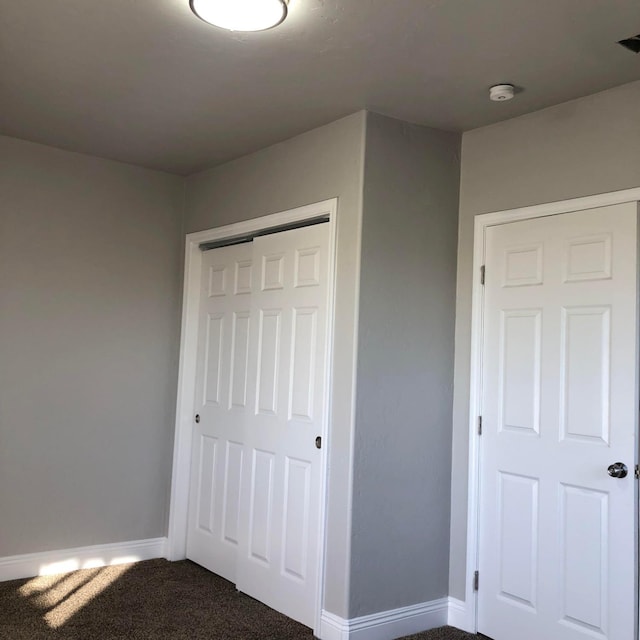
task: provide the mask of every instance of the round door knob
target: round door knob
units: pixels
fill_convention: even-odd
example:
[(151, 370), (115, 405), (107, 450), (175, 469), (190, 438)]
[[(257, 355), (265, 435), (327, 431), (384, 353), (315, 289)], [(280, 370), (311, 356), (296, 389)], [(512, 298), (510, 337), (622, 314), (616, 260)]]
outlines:
[(608, 473), (611, 477), (616, 478), (625, 478), (628, 474), (628, 468), (624, 463), (620, 462), (616, 462), (608, 467)]

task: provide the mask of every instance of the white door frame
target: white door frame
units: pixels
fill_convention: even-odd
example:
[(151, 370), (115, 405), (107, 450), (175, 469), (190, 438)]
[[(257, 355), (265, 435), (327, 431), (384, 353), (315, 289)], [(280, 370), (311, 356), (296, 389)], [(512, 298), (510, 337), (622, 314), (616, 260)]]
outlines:
[(468, 500), (467, 517), (466, 581), (465, 596), (465, 614), (459, 623), (465, 622), (464, 629), (473, 633), (478, 632), (478, 592), (474, 590), (474, 573), (478, 568), (479, 546), (479, 503), (480, 437), (478, 433), (478, 416), (482, 415), (482, 374), (483, 354), (482, 350), (484, 333), (483, 322), (484, 288), (481, 283), (481, 268), (485, 263), (485, 242), (486, 232), (489, 227), (512, 222), (579, 211), (629, 202), (640, 202), (640, 187), (618, 191), (479, 215), (474, 219), (474, 235), (470, 377), (469, 424)]
[(319, 550), (317, 559), (318, 575), (315, 633), (319, 634), (324, 582), (324, 563), (326, 534), (327, 452), (330, 441), (330, 425), (332, 389), (333, 343), (337, 214), (337, 198), (257, 218), (186, 235), (182, 320), (174, 447), (167, 548), (166, 557), (171, 561), (186, 559), (188, 504), (189, 497), (193, 420), (195, 412), (195, 384), (202, 253), (200, 244), (238, 237), (277, 227), (299, 223), (325, 216), (329, 217), (329, 263), (327, 343), (325, 385), (325, 418), (322, 427), (322, 441), (327, 444), (321, 449), (321, 478)]

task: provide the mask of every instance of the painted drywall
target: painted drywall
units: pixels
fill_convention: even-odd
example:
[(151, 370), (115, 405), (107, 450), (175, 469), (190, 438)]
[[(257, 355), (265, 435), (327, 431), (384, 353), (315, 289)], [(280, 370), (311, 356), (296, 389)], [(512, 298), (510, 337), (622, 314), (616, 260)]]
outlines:
[(327, 543), (324, 608), (337, 615), (345, 617), (348, 609), (350, 541), (350, 516), (353, 407), (360, 238), (362, 201), (362, 178), (366, 113), (360, 112), (256, 153), (191, 177), (187, 179), (185, 222), (187, 232), (193, 232), (262, 216), (335, 197), (338, 201), (335, 327), (334, 387), (331, 418), (333, 427), (329, 449), (329, 481), (327, 515)]
[(473, 218), (478, 214), (624, 189), (640, 187), (640, 81), (487, 127), (463, 134), (460, 203), (456, 321), (456, 342), (453, 431), (450, 595), (465, 600), (467, 477), (469, 410), (470, 315), (471, 309)]
[(0, 136), (0, 556), (165, 536), (170, 474), (179, 331), (183, 180), (174, 176)]
[(370, 113), (367, 126), (364, 185), (357, 382), (358, 386), (354, 456), (350, 618), (438, 599), (447, 595), (450, 494), (450, 465), (457, 228), (461, 135), (418, 126)]

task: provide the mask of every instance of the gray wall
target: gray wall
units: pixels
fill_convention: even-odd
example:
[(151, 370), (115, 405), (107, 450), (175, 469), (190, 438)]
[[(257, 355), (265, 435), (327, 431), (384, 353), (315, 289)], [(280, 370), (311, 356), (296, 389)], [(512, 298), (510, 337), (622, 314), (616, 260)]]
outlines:
[(330, 446), (325, 608), (335, 614), (346, 617), (348, 606), (349, 580), (351, 476), (353, 404), (355, 357), (355, 329), (357, 313), (363, 162), (366, 114), (361, 112), (251, 155), (193, 176), (187, 180), (186, 231), (191, 232), (253, 218), (338, 196), (338, 213), (337, 280), (335, 314), (334, 392), (332, 399), (332, 439)]
[(0, 557), (22, 553), (165, 536), (170, 472), (179, 329), (182, 180), (172, 176), (0, 136)]
[(366, 139), (358, 350), (358, 382), (354, 461), (350, 618), (445, 597), (448, 591), (448, 548), (449, 540), (451, 417), (452, 403), (457, 225), (460, 157), (460, 136), (414, 125), (369, 113)]
[(453, 442), (450, 595), (465, 600), (465, 587), (467, 483), (469, 387), (471, 290), (472, 279), (473, 217), (479, 214), (640, 186), (640, 81), (487, 127), (468, 132), (463, 135), (459, 230), (454, 407), (454, 437)]

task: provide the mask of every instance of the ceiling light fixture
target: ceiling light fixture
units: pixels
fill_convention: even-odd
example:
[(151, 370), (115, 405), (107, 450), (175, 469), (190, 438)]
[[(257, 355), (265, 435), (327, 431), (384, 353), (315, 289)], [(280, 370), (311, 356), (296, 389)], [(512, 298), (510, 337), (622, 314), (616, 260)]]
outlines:
[(191, 9), (202, 20), (215, 26), (232, 31), (242, 31), (246, 32), (266, 30), (276, 26), (283, 22), (287, 15), (289, 0), (190, 0)]

